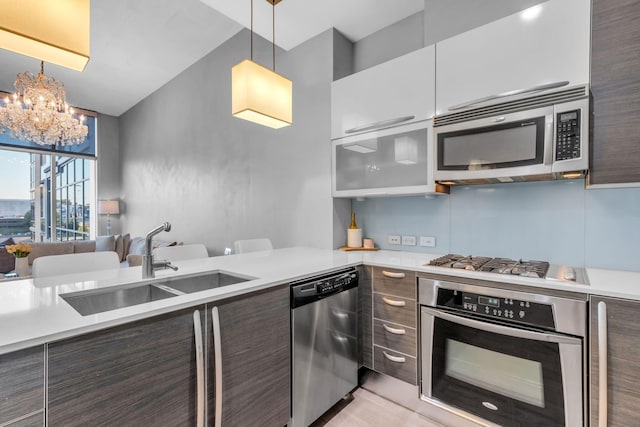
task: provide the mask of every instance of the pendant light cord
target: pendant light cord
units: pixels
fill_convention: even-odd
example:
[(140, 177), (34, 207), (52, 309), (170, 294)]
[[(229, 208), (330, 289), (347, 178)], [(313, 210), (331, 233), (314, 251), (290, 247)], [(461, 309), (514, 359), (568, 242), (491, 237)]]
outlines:
[(275, 56), (275, 5), (276, 1), (273, 1), (272, 4), (272, 47), (273, 67), (273, 71), (277, 70), (276, 69)]
[(250, 54), (250, 58), (252, 62), (253, 60), (253, 0), (251, 0), (250, 5)]

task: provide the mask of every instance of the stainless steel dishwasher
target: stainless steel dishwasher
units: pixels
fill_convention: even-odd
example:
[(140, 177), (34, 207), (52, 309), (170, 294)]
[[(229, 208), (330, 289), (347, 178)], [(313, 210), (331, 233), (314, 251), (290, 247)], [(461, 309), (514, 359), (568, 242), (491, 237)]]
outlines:
[(292, 333), (292, 427), (307, 427), (357, 386), (358, 378), (357, 351), (357, 296), (358, 272), (352, 268), (333, 272), (293, 283), (291, 287)]

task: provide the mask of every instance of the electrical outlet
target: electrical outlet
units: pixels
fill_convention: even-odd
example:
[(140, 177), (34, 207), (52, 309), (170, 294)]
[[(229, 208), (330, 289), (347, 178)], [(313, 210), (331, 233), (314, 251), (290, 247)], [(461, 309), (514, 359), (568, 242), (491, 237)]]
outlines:
[(435, 247), (436, 245), (436, 241), (435, 237), (427, 236), (420, 236), (420, 246), (427, 247)]
[(402, 238), (402, 245), (413, 246), (417, 245), (416, 244), (416, 237), (414, 236), (407, 236), (403, 235)]
[(394, 245), (400, 245), (401, 243), (401, 237), (398, 235), (388, 235), (388, 243)]

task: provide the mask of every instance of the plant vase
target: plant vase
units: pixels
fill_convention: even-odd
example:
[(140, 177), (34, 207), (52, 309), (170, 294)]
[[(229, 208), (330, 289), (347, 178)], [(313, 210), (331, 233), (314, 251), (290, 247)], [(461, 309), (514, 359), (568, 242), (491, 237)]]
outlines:
[(29, 270), (28, 257), (16, 257), (15, 260), (15, 271), (19, 277), (29, 276)]

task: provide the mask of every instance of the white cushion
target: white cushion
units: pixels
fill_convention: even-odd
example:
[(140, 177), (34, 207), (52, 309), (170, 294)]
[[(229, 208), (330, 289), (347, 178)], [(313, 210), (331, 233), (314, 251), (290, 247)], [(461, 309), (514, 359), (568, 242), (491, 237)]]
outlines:
[(257, 238), (259, 239), (238, 240), (234, 242), (235, 253), (242, 253), (259, 251), (270, 250), (273, 248), (270, 239), (266, 238)]
[(33, 263), (32, 274), (33, 278), (67, 274), (116, 269), (120, 268), (120, 260), (115, 252), (107, 251), (102, 252), (92, 252), (62, 255), (44, 256), (35, 259)]
[(204, 244), (191, 244), (187, 245), (182, 245), (158, 247), (153, 251), (155, 260), (160, 260), (177, 261), (194, 259), (207, 258), (208, 256), (208, 252)]

